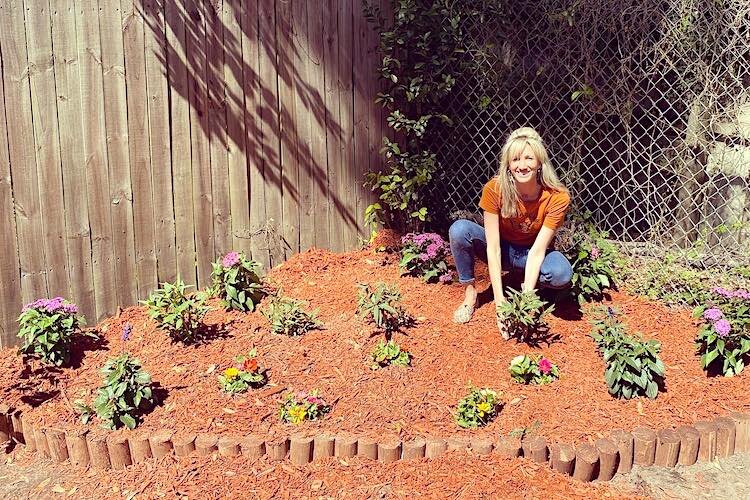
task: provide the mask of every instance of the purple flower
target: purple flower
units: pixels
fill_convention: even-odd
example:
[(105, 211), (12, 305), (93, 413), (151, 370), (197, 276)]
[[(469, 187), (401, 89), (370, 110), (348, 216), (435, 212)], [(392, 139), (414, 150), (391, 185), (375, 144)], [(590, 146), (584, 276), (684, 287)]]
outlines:
[(40, 312), (54, 313), (61, 312), (68, 314), (76, 314), (78, 311), (77, 305), (66, 303), (62, 297), (56, 297), (52, 299), (44, 299), (46, 298), (38, 299), (31, 303), (25, 305), (22, 310), (22, 313), (30, 309), (34, 309)]
[(713, 325), (719, 337), (725, 337), (729, 334), (731, 330), (731, 326), (729, 322), (725, 319), (720, 319)]
[(590, 252), (591, 257), (595, 260), (596, 259), (600, 256), (600, 252), (599, 248), (595, 245), (593, 245)]
[(442, 248), (440, 244), (433, 242), (428, 245), (426, 251), (427, 255), (432, 259), (436, 258)]
[(750, 292), (749, 292), (745, 290), (738, 290), (734, 292), (734, 296), (735, 298), (739, 298), (745, 300), (750, 300)]
[(734, 293), (722, 287), (716, 287), (712, 289), (712, 292), (723, 297), (728, 298), (732, 298), (734, 295)]
[(129, 338), (130, 334), (132, 331), (132, 327), (131, 323), (128, 322), (124, 325), (121, 338), (122, 341), (127, 341)]
[(439, 282), (442, 283), (450, 283), (453, 281), (453, 277), (451, 272), (447, 272), (439, 277)]
[(422, 253), (419, 255), (419, 259), (424, 262), (430, 260), (430, 256), (426, 253)]
[(723, 314), (721, 310), (715, 307), (712, 307), (704, 312), (703, 317), (711, 321), (715, 321), (720, 320), (723, 316)]
[(225, 267), (232, 267), (240, 262), (240, 256), (238, 252), (232, 251), (225, 255), (222, 260), (222, 265)]
[(607, 308), (607, 313), (609, 317), (611, 317), (615, 316), (615, 312), (613, 308), (609, 306)]

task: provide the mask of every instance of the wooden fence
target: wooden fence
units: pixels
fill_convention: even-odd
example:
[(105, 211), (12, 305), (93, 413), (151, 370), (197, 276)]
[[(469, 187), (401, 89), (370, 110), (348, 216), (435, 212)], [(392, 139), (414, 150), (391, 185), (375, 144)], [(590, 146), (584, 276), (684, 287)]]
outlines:
[(245, 251), (267, 268), (312, 245), (337, 251), (352, 248), (363, 233), (362, 214), (372, 195), (362, 186), (363, 173), (377, 166), (385, 116), (373, 100), (378, 91), (376, 35), (363, 18), (360, 0), (0, 0), (0, 328), (0, 346), (16, 343), (17, 317), (23, 304), (41, 297), (63, 296), (78, 304), (90, 324), (146, 297), (159, 283), (181, 277), (186, 283), (202, 288), (210, 282), (211, 261), (232, 249)]

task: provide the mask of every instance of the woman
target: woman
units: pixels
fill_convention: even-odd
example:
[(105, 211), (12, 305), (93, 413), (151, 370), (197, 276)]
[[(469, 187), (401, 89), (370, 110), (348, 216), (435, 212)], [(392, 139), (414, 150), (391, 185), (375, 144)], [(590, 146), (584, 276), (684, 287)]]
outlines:
[[(549, 249), (556, 232), (562, 225), (570, 203), (569, 192), (555, 174), (540, 136), (532, 127), (522, 127), (512, 132), (502, 150), (498, 174), (484, 186), (479, 206), (484, 210), (484, 227), (467, 220), (459, 220), (453, 223), (449, 231), (451, 251), (458, 271), (460, 283), (465, 284), (465, 299), (454, 314), (454, 321), (464, 323), (470, 320), (476, 304), (477, 292), (474, 286), (474, 265), (476, 256), (487, 260), (495, 304), (504, 303), (501, 268), (523, 270), (522, 290), (527, 291), (542, 287), (560, 289), (569, 286), (573, 272), (571, 264), (563, 254)], [(509, 338), (502, 318), (497, 316), (497, 326), (504, 340)]]

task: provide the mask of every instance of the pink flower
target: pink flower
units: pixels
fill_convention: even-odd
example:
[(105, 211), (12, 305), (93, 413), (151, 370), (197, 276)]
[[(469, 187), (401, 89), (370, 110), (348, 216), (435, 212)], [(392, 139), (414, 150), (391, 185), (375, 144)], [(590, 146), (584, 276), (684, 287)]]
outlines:
[(546, 375), (550, 373), (552, 369), (552, 363), (546, 358), (541, 358), (538, 363), (538, 366), (541, 373)]
[(453, 281), (453, 277), (451, 272), (447, 272), (439, 277), (439, 282), (442, 283), (450, 283)]
[(240, 257), (238, 252), (232, 251), (225, 255), (221, 262), (224, 267), (232, 267), (240, 262)]
[(729, 322), (725, 319), (720, 319), (713, 325), (719, 337), (725, 337), (729, 334), (731, 330), (731, 326)]
[(723, 314), (721, 310), (715, 307), (712, 307), (704, 312), (703, 317), (711, 321), (716, 321), (722, 318)]
[(592, 259), (597, 259), (600, 255), (600, 251), (598, 247), (594, 245), (593, 245), (591, 249), (590, 256), (591, 254)]

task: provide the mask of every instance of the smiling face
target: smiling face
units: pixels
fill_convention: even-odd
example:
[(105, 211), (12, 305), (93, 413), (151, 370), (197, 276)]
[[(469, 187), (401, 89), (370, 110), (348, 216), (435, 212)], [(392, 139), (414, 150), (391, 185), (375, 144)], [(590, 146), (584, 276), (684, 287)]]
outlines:
[(519, 184), (536, 183), (537, 179), (537, 171), (541, 168), (541, 164), (534, 151), (529, 145), (524, 143), (522, 149), (518, 148), (509, 155), (509, 166), (513, 179)]

